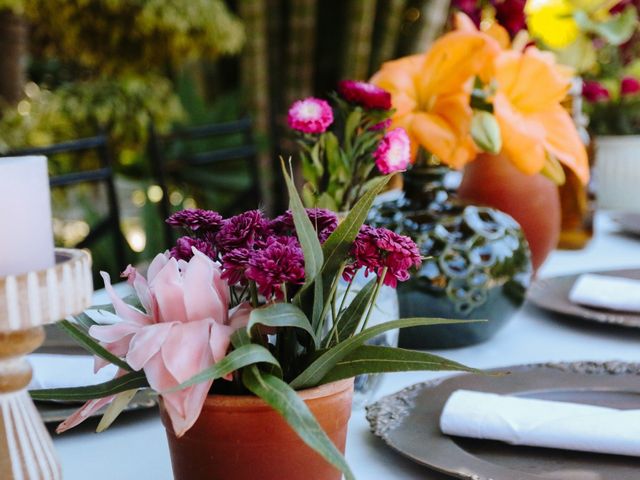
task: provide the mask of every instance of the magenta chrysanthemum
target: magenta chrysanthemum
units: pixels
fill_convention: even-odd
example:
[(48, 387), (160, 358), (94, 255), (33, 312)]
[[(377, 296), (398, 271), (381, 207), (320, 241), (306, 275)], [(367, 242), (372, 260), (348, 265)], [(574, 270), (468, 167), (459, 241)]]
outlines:
[(401, 128), (397, 128), (387, 133), (382, 139), (373, 155), (377, 168), (382, 174), (386, 174), (404, 171), (410, 163), (411, 157), (411, 153), (410, 140), (405, 130)]
[(386, 119), (376, 124), (369, 128), (370, 131), (382, 131), (387, 129), (391, 126), (392, 122), (392, 120), (390, 119)]
[(170, 251), (170, 255), (178, 260), (182, 260), (189, 261), (194, 255), (192, 249), (193, 246), (199, 251), (212, 259), (216, 259), (216, 254), (212, 245), (208, 242), (201, 239), (185, 236), (178, 239), (175, 246)]
[(399, 235), (385, 228), (373, 228), (367, 225), (363, 225), (352, 246), (351, 251), (352, 263), (348, 265), (343, 274), (345, 280), (350, 281), (359, 269), (363, 268), (366, 275), (373, 273), (380, 276), (386, 267), (387, 268), (383, 283), (392, 287), (396, 287), (398, 281), (405, 281), (409, 279), (409, 274), (408, 270), (421, 264), (421, 257), (417, 245), (408, 237)]
[(251, 256), (245, 273), (246, 277), (256, 282), (259, 293), (268, 299), (274, 298), (282, 300), (284, 292), (282, 288), (283, 284), (294, 285), (300, 285), (304, 283), (305, 276), (303, 251), (294, 237), (271, 237), (266, 242), (265, 248), (251, 252)]
[(222, 278), (228, 281), (229, 285), (233, 286), (240, 284), (245, 285), (247, 280), (245, 274), (250, 259), (252, 254), (252, 251), (246, 248), (237, 248), (228, 252), (223, 256), (222, 263), (223, 269)]
[(620, 93), (623, 95), (634, 95), (640, 92), (640, 81), (636, 78), (629, 76), (625, 76), (627, 77), (622, 78), (621, 82)]
[(222, 216), (215, 211), (198, 209), (185, 209), (172, 214), (166, 221), (166, 223), (174, 227), (186, 228), (194, 232), (199, 231), (216, 231), (220, 228), (222, 221)]
[(362, 106), (368, 109), (376, 109), (389, 110), (391, 107), (391, 96), (389, 92), (375, 85), (366, 82), (350, 80), (344, 80), (338, 83), (338, 92), (345, 100)]
[[(336, 214), (330, 210), (318, 208), (306, 209), (308, 217), (316, 230), (320, 242), (323, 243), (337, 227), (338, 223)], [(288, 211), (272, 220), (269, 225), (270, 229), (275, 233), (281, 235), (296, 235), (292, 212), (289, 209)]]
[(216, 245), (219, 250), (223, 254), (237, 248), (251, 248), (256, 240), (262, 237), (266, 232), (267, 221), (260, 210), (251, 210), (224, 220), (222, 226), (215, 239)]
[(605, 101), (610, 99), (610, 94), (606, 87), (600, 83), (596, 81), (590, 81), (588, 80), (584, 82), (582, 92), (583, 97), (589, 102), (596, 102)]
[(324, 100), (310, 97), (305, 99), (294, 102), (288, 112), (288, 125), (293, 129), (304, 133), (315, 134), (324, 133), (333, 122), (333, 111), (330, 105)]

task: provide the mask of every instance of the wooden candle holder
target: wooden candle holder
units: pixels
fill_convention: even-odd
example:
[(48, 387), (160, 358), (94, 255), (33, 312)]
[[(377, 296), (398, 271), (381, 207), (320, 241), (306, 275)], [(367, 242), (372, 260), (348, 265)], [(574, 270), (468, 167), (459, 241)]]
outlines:
[(56, 249), (56, 265), (48, 269), (0, 278), (0, 480), (53, 480), (62, 478), (60, 466), (55, 455), (51, 439), (27, 391), (32, 374), (31, 368), (25, 357), (41, 345), (45, 336), (42, 326), (81, 312), (91, 305), (93, 289), (91, 271), (91, 256), (86, 250)]

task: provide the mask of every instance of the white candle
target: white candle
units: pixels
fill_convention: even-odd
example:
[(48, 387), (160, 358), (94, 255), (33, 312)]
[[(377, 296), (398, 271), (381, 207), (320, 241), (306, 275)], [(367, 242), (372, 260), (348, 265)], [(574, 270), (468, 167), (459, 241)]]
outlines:
[(0, 277), (45, 269), (53, 265), (55, 261), (53, 240), (50, 191), (46, 156), (25, 156), (0, 158)]

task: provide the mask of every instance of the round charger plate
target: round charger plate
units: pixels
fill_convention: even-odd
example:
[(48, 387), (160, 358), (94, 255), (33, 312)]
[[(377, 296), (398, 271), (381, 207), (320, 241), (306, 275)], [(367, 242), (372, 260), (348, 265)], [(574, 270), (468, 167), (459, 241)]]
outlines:
[(475, 375), (466, 374), (414, 385), (380, 400), (367, 408), (367, 416), (372, 432), (393, 449), (418, 463), (455, 478), (474, 480), (637, 480), (640, 476), (640, 458), (511, 445), (500, 442), (447, 436), (440, 432), (439, 421), (444, 403), (455, 390), (464, 389), (533, 398), (589, 404), (622, 409), (640, 409), (640, 365), (620, 362), (577, 362), (568, 363), (525, 365), (495, 370), (512, 372), (503, 376)]
[[(580, 275), (568, 275), (535, 280), (527, 292), (527, 300), (537, 307), (552, 312), (594, 322), (636, 328), (640, 328), (640, 314), (593, 308), (576, 304), (569, 300), (569, 292)], [(640, 280), (640, 269), (627, 269), (610, 271), (590, 272), (611, 276), (615, 276)]]

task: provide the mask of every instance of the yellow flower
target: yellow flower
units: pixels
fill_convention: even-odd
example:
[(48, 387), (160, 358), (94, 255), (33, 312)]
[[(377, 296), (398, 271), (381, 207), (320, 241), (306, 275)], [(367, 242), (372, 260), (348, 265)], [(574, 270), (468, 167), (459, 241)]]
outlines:
[(528, 0), (525, 9), (529, 31), (534, 37), (538, 38), (548, 46), (554, 49), (560, 49), (568, 46), (574, 42), (578, 37), (580, 33), (579, 27), (573, 16), (575, 7), (570, 0)]

